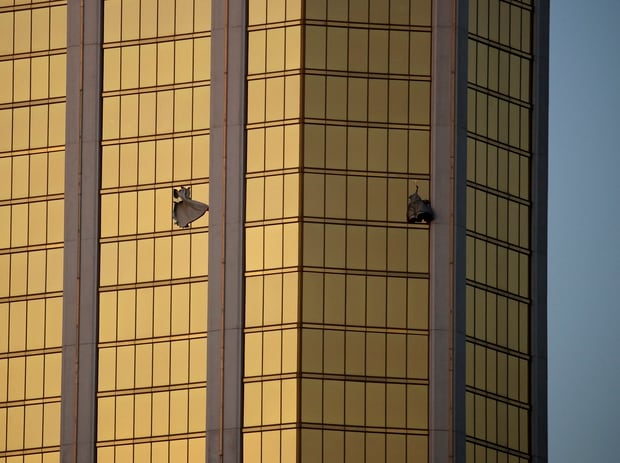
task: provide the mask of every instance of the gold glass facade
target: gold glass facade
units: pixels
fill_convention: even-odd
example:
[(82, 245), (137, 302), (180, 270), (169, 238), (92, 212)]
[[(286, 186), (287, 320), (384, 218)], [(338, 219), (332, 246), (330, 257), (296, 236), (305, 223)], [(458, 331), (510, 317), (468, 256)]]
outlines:
[(62, 336), (63, 244), (66, 34), (66, 1), (35, 1), (0, 1), (0, 462), (49, 463), (59, 461), (60, 437), (61, 357)]
[(428, 452), (428, 320), (429, 230), (425, 225), (410, 226), (405, 223), (406, 199), (418, 184), (423, 195), (429, 192), (431, 1), (316, 1), (282, 0), (249, 2), (246, 198), (246, 297), (244, 395), (244, 462), (426, 461)]
[(104, 0), (102, 117), (100, 267), (99, 312), (97, 455), (102, 462), (205, 462), (206, 414), (206, 329), (208, 237), (208, 218), (204, 216), (185, 229), (174, 226), (172, 216), (172, 187), (191, 186), (193, 198), (207, 203), (209, 198), (210, 30), (210, 0)]
[[(100, 85), (67, 72), (67, 1), (0, 0), (0, 463), (58, 463), (61, 448), (76, 455), (95, 454), (101, 462), (205, 462), (216, 414), (221, 427), (231, 413), (223, 385), (242, 370), (241, 406), (241, 434), (212, 437), (227, 462), (226, 446), (241, 435), (243, 463), (425, 462), (438, 457), (437, 448), (446, 441), (445, 458), (461, 459), (461, 443), (468, 462), (522, 463), (532, 460), (537, 405), (532, 379), (537, 351), (532, 339), (538, 301), (531, 275), (536, 267), (535, 232), (529, 222), (546, 196), (534, 185), (537, 162), (532, 123), (536, 112), (533, 32), (538, 3), (531, 0), (248, 0), (244, 5), (206, 0), (85, 0), (81, 21), (100, 21), (102, 26), (100, 106), (82, 108), (100, 114), (100, 166), (98, 240), (80, 240), (78, 256), (98, 256), (98, 292), (77, 303), (97, 314), (96, 361), (70, 377), (76, 389), (63, 389), (62, 416), (86, 428), (89, 404), (77, 404), (77, 381), (96, 373), (96, 420), (93, 441), (74, 445), (61, 422), (61, 369), (65, 381), (73, 371), (62, 365), (63, 290), (80, 295), (80, 276), (63, 288), (63, 253), (70, 273), (72, 234), (63, 252), (64, 227), (81, 230), (79, 207), (65, 211), (65, 170), (81, 177), (68, 176), (67, 194), (87, 176), (72, 161), (74, 131), (79, 142), (92, 120), (65, 113), (66, 99)], [(222, 352), (207, 352), (209, 213), (182, 229), (172, 223), (172, 188), (191, 187), (193, 199), (207, 203), (221, 192), (210, 191), (210, 143), (214, 152), (245, 156), (244, 181), (231, 181), (225, 158), (214, 157), (212, 182), (222, 182), (222, 212), (211, 218), (212, 241), (236, 245), (236, 227), (243, 228), (243, 289), (221, 275), (239, 268), (211, 248), (213, 286), (219, 286), (226, 315), (243, 313), (243, 349), (230, 361)], [(466, 154), (460, 152), (460, 61), (440, 46), (460, 47), (458, 10), (468, 5)], [(406, 224), (407, 197), (416, 190), (437, 205), (436, 224)], [(237, 104), (245, 109), (245, 145), (240, 152), (216, 132), (236, 116)], [(457, 197), (438, 197), (458, 189), (466, 174), (466, 233), (458, 225)], [(232, 85), (238, 50), (246, 50), (245, 90)], [(211, 313), (210, 342), (234, 329)], [(82, 36), (81, 49), (70, 47), (69, 56), (97, 60)], [(437, 139), (449, 131), (457, 152), (438, 152)], [(212, 368), (218, 362), (221, 377), (212, 378), (207, 416), (207, 360)], [(226, 290), (242, 292), (243, 307), (228, 302)], [(466, 271), (445, 280), (465, 253)], [(247, 12), (247, 44), (235, 34)], [(459, 314), (461, 284), (465, 284), (465, 327)], [(459, 359), (461, 329), (465, 328), (465, 365)], [(437, 95), (448, 81), (459, 94)], [(444, 308), (436, 294), (453, 290)], [(223, 94), (211, 97), (211, 75)], [(243, 207), (244, 223), (229, 219)], [(65, 119), (69, 126), (65, 166)], [(233, 189), (245, 195), (237, 205)], [(442, 423), (444, 409), (454, 420)]]
[(525, 462), (531, 459), (530, 440), (531, 399), (530, 394), (530, 322), (531, 314), (530, 270), (531, 250), (530, 235), (532, 156), (532, 42), (534, 10), (531, 1), (471, 0), (469, 6), (467, 184), (467, 259), (466, 388), (467, 462)]

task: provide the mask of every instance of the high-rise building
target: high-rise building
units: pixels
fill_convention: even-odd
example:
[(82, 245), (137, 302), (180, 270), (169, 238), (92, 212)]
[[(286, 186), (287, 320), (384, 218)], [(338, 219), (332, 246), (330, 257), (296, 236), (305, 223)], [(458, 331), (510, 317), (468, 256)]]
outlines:
[[(546, 373), (546, 275), (548, 0), (0, 0), (0, 463), (167, 462), (323, 463), (465, 462), (547, 462)], [(183, 229), (173, 223), (173, 190), (190, 186), (192, 198), (210, 205), (210, 211)], [(416, 192), (433, 207), (433, 222), (407, 222), (408, 197)]]

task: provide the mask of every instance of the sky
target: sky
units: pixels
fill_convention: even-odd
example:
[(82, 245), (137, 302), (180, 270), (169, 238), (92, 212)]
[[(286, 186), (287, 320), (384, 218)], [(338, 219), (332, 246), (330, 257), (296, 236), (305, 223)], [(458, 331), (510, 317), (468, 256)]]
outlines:
[(549, 399), (549, 462), (554, 463), (611, 462), (620, 461), (620, 357), (619, 353), (620, 323), (620, 247), (616, 241), (620, 234), (620, 155), (619, 151), (620, 121), (620, 0), (551, 0), (549, 146), (548, 321)]

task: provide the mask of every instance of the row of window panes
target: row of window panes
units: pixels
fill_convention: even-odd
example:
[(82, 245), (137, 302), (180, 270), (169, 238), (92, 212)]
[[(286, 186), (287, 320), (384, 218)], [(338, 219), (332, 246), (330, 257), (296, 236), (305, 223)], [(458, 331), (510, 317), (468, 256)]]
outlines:
[(301, 26), (290, 26), (264, 30), (252, 31), (248, 32), (248, 72), (249, 75), (288, 70), (295, 70), (300, 69), (301, 43)]
[(99, 342), (122, 341), (155, 337), (176, 336), (191, 333), (205, 333), (207, 328), (206, 323), (206, 315), (208, 282), (199, 282), (197, 283), (160, 286), (152, 288), (144, 288), (105, 292), (100, 292), (99, 315)]
[[(23, 461), (17, 452), (22, 452), (27, 449), (31, 454), (33, 450), (39, 449), (43, 451), (45, 447), (54, 447), (60, 445), (60, 402), (50, 402), (43, 404), (35, 404), (0, 408), (0, 452), (10, 452), (15, 456), (7, 457), (6, 462)], [(43, 462), (59, 461), (52, 458), (44, 458)], [(36, 455), (40, 460), (33, 460), (40, 462), (41, 455)], [(31, 462), (27, 456), (25, 461)]]
[[(467, 435), (513, 451), (529, 452), (529, 414), (527, 409), (514, 406), (501, 401), (471, 393), (466, 393)], [(474, 461), (488, 461), (483, 459)]]
[(104, 43), (142, 39), (209, 31), (211, 26), (211, 0), (139, 0), (133, 1), (109, 0), (104, 2)]
[(299, 223), (290, 223), (288, 224), (279, 224), (262, 227), (252, 227), (246, 228), (246, 242), (245, 246), (246, 266), (247, 271), (263, 270), (269, 268), (275, 268), (290, 267), (299, 265)]
[(426, 125), (430, 124), (430, 81), (415, 81), (392, 79), (366, 78), (310, 75), (306, 75), (305, 82), (305, 105), (304, 116), (310, 118), (385, 123)]
[(303, 276), (302, 319), (305, 323), (323, 323), (333, 325), (341, 325), (382, 328), (416, 329), (421, 330), (428, 329), (428, 280), (421, 278), (409, 278), (335, 274), (312, 272), (304, 272)]
[(206, 448), (205, 437), (199, 438), (168, 440), (153, 442), (98, 447), (97, 452), (98, 461), (109, 463), (174, 463), (178, 461), (190, 463), (204, 463), (206, 460)]
[(510, 97), (524, 101), (529, 102), (531, 97), (531, 59), (522, 57), (470, 39), (469, 44), (468, 68), (469, 82), (486, 88), (492, 91), (501, 93)]
[(301, 0), (254, 0), (248, 4), (248, 24), (253, 25), (296, 20), (302, 18), (302, 4)]
[[(385, 221), (404, 224), (406, 220), (406, 197), (415, 190), (419, 183), (407, 179), (319, 174), (309, 173), (304, 175), (304, 216), (338, 219)], [(246, 222), (277, 219), (287, 217), (291, 218), (299, 216), (299, 174), (293, 174), (249, 178), (246, 182)], [(427, 198), (428, 181), (419, 181), (422, 187), (420, 194)], [(500, 206), (509, 201), (499, 197)], [(146, 192), (141, 194), (147, 200)], [(527, 208), (523, 206), (526, 213)]]
[(424, 429), (427, 425), (427, 386), (392, 383), (306, 379), (301, 380), (301, 397), (297, 397), (298, 380), (294, 379), (245, 382), (244, 389), (244, 427), (263, 426), (284, 423), (294, 423), (297, 419), (297, 401), (301, 402), (301, 421), (308, 423), (320, 423), (336, 425)]
[(205, 431), (206, 407), (206, 388), (204, 386), (197, 388), (169, 391), (122, 395), (114, 397), (98, 397), (97, 416), (98, 420), (97, 431), (97, 438), (98, 442), (122, 439), (168, 436), (171, 441), (174, 435)]
[(343, 21), (400, 25), (406, 25), (431, 26), (431, 0), (392, 0), (388, 2), (381, 0), (353, 0), (349, 2), (345, 0), (319, 0), (306, 4), (306, 19), (310, 19), (334, 21)]
[(466, 342), (466, 356), (467, 368), (466, 381), (467, 385), (492, 394), (524, 403), (529, 401), (529, 367), (528, 360), (470, 342)]
[(310, 379), (301, 379), (301, 421), (308, 423), (323, 423), (375, 427), (393, 427), (413, 429), (426, 429), (428, 425), (428, 386), (393, 383)]
[(211, 40), (208, 36), (199, 38), (111, 48), (104, 49), (104, 67), (103, 88), (104, 92), (125, 89), (130, 89), (210, 80), (210, 54)]
[[(303, 228), (303, 264), (307, 266), (358, 269), (382, 271), (396, 271), (424, 273), (428, 272), (428, 231), (419, 229), (392, 228), (312, 223), (306, 223)], [(246, 228), (246, 270), (250, 271), (295, 266), (299, 264), (299, 225), (295, 223)], [(167, 249), (161, 249), (162, 264), (158, 267), (156, 255), (156, 275), (165, 271), (170, 275), (170, 270), (162, 267), (167, 261), (162, 260)], [(111, 269), (116, 266), (115, 254), (110, 254), (105, 265)], [(138, 267), (144, 267), (144, 278), (151, 278), (152, 267), (138, 263)], [(131, 278), (135, 270), (125, 269), (126, 279)], [(129, 251), (136, 245), (120, 244)], [(145, 254), (153, 251), (149, 248), (144, 250)], [(125, 256), (121, 256), (121, 260), (131, 260)]]
[(108, 97), (103, 97), (103, 140), (142, 136), (205, 129), (209, 128), (210, 89), (208, 85), (199, 87)]
[[(209, 135), (198, 135), (190, 137), (181, 137), (135, 143), (127, 143), (119, 145), (107, 145), (102, 147), (102, 189), (167, 182), (195, 181), (209, 176)], [(201, 186), (195, 185), (192, 193), (202, 195), (209, 191), (201, 192), (197, 191)], [(197, 200), (200, 196), (194, 196)]]
[(63, 241), (63, 231), (64, 225), (63, 220), (64, 200), (50, 200), (4, 206), (0, 206), (0, 250), (22, 246), (31, 246), (52, 243), (59, 243)]
[(287, 175), (276, 175), (265, 177), (260, 177), (247, 179), (246, 184), (246, 222), (276, 219), (286, 217), (297, 217), (299, 214), (299, 174), (289, 174)]
[(529, 206), (521, 204), (473, 188), (467, 187), (467, 230), (482, 234), (527, 249), (529, 245)]
[(468, 6), (469, 14), (469, 32), (498, 43), (527, 53), (531, 52), (532, 20), (531, 10), (509, 2), (500, 0), (472, 0)]
[[(307, 323), (323, 323), (335, 325), (364, 326), (370, 325), (378, 327), (417, 329), (428, 329), (428, 281), (423, 279), (316, 273), (312, 272), (305, 272), (303, 278), (304, 289), (303, 296), (303, 321)], [(296, 273), (246, 277), (246, 327), (254, 327), (293, 323), (298, 320), (298, 278)]]
[(299, 118), (300, 116), (300, 75), (292, 75), (284, 77), (274, 77), (266, 79), (261, 79), (249, 80), (247, 84), (247, 105), (248, 109), (247, 120), (248, 124)]
[(64, 151), (55, 151), (21, 155), (14, 155), (0, 158), (0, 200), (12, 199), (59, 194), (64, 192)]
[(382, 73), (425, 76), (430, 76), (431, 56), (431, 32), (391, 30), (345, 27), (324, 27), (307, 25), (305, 31), (305, 67), (311, 69), (325, 69), (333, 71), (344, 71), (366, 73)]
[[(382, 271), (394, 271), (416, 273), (427, 273), (429, 253), (429, 230), (409, 228), (395, 228), (368, 226), (305, 223), (303, 229), (303, 262), (304, 266)], [(266, 249), (272, 249), (266, 240), (279, 239), (268, 232), (266, 226), (265, 237)]]
[(529, 353), (529, 305), (525, 303), (473, 287), (468, 285), (466, 288), (467, 300), (466, 335), (470, 337), (505, 348), (524, 353)]
[(470, 89), (468, 93), (468, 132), (473, 133), (525, 151), (529, 151), (530, 145), (531, 110), (527, 108), (482, 92)]
[(298, 352), (298, 329), (293, 329), (273, 330), (246, 333), (244, 339), (244, 347), (245, 351), (244, 360), (245, 364), (244, 371), (244, 376), (246, 377), (287, 373), (296, 373), (298, 368), (297, 362)]
[[(179, 230), (173, 225), (172, 212), (172, 188), (161, 188), (155, 190), (151, 189), (114, 194), (106, 194), (101, 196), (101, 216), (102, 220), (101, 231), (101, 238), (116, 236), (131, 235), (138, 233), (149, 233), (160, 231)], [(192, 198), (208, 204), (208, 184), (192, 185)], [(191, 224), (195, 228), (208, 226), (208, 216), (203, 216)]]
[(5, 303), (0, 303), (0, 353), (59, 347), (62, 341), (62, 301), (60, 297), (42, 299)]
[(298, 313), (299, 275), (296, 271), (288, 273), (279, 273), (267, 275), (249, 276), (245, 278), (245, 327), (251, 327), (277, 325), (298, 322)]
[(529, 199), (530, 179), (530, 161), (528, 157), (507, 150), (469, 137), (468, 141), (467, 172), (467, 180), (523, 199)]
[(18, 10), (0, 13), (0, 56), (50, 50), (51, 49), (61, 49), (66, 47), (67, 28), (66, 17), (67, 6), (56, 6)]
[(405, 178), (357, 176), (353, 175), (331, 175), (308, 173), (303, 176), (304, 196), (303, 213), (304, 217), (323, 217), (327, 218), (394, 222), (400, 224), (406, 224), (407, 197), (415, 191), (417, 186), (421, 187), (419, 194), (424, 198), (428, 197), (428, 182), (409, 180)]
[(289, 430), (276, 430), (257, 432), (247, 432), (243, 434), (243, 441), (244, 463), (285, 463), (296, 461), (298, 445), (300, 447), (301, 461), (305, 463), (316, 463), (337, 461), (348, 463), (370, 462), (375, 463), (399, 462), (416, 463), (428, 461), (428, 438), (424, 435), (413, 435), (382, 433), (370, 433), (346, 431), (306, 429), (301, 430), (299, 444), (296, 429)]
[(7, 296), (19, 296), (27, 294), (62, 291), (63, 277), (62, 273), (63, 263), (63, 248), (36, 251), (22, 252), (0, 255), (0, 294)]
[(0, 373), (3, 380), (0, 386), (0, 402), (9, 402), (47, 398), (59, 397), (61, 392), (60, 387), (61, 353), (56, 353), (30, 355), (7, 358), (0, 358)]
[(7, 151), (13, 151), (63, 145), (65, 141), (65, 103), (59, 103), (30, 106), (0, 110), (0, 152)]
[(61, 97), (65, 97), (66, 87), (66, 54), (57, 54), (49, 56), (0, 61), (0, 74), (3, 78), (3, 84), (0, 88), (0, 104)]
[(290, 125), (281, 125), (264, 128), (255, 128), (247, 130), (247, 149), (246, 170), (248, 173), (253, 172), (259, 172), (299, 167), (300, 163), (299, 155), (300, 147), (300, 127), (297, 123)]
[(112, 347), (100, 347), (98, 351), (98, 392), (153, 387), (202, 382), (206, 381), (206, 337), (196, 339), (182, 340)]
[(431, 171), (429, 167), (430, 149), (430, 130), (395, 129), (356, 127), (310, 124), (304, 124), (304, 167), (381, 172), (427, 174)]
[(473, 281), (523, 297), (529, 297), (529, 289), (530, 271), (528, 255), (487, 241), (467, 236), (467, 252), (466, 278)]
[(428, 340), (427, 335), (353, 331), (322, 329), (303, 329), (301, 339), (301, 371), (308, 373), (319, 373), (398, 378), (428, 379)]
[[(380, 172), (429, 174), (429, 131), (425, 130), (372, 128), (311, 124), (304, 124), (304, 163), (306, 167)], [(247, 131), (248, 152), (247, 157), (247, 172), (259, 172), (299, 167), (299, 125), (288, 125), (264, 128), (254, 128)]]
[(166, 237), (106, 243), (101, 244), (100, 262), (100, 285), (104, 286), (184, 278), (207, 275), (208, 247), (208, 233), (195, 233)]

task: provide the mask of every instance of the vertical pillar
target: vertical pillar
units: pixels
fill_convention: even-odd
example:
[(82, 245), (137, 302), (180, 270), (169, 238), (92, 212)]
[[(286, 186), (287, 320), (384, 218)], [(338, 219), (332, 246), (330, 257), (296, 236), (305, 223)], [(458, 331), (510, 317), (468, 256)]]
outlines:
[(432, 57), (431, 198), (436, 217), (431, 227), (430, 326), (430, 398), (429, 461), (436, 462), (460, 461), (460, 455), (464, 455), (465, 409), (465, 243), (466, 130), (467, 24), (467, 8), (464, 2), (437, 0), (433, 2), (433, 53)]
[(102, 2), (98, 0), (69, 1), (68, 8), (66, 136), (65, 188), (65, 221), (63, 328), (61, 431), (61, 459), (63, 463), (96, 461), (96, 421), (98, 269), (100, 141), (101, 50)]
[(547, 232), (548, 170), (548, 122), (549, 68), (549, 0), (535, 1), (533, 39), (534, 55), (532, 88), (533, 92), (532, 131), (532, 156), (531, 189), (532, 206), (531, 221), (531, 241), (532, 245), (531, 264), (531, 296), (532, 300), (530, 326), (532, 364), (531, 365), (531, 450), (534, 463), (548, 462), (547, 380)]
[(244, 291), (244, 204), (246, 92), (246, 14), (247, 2), (242, 0), (212, 1), (211, 122), (210, 163), (209, 271), (207, 398), (207, 458), (209, 462), (241, 462), (243, 351)]
[(432, 42), (431, 147), (431, 201), (436, 216), (430, 227), (430, 291), (429, 400), (429, 461), (447, 463), (450, 458), (452, 442), (451, 430), (452, 386), (452, 370), (451, 366), (452, 340), (453, 271), (451, 260), (454, 249), (451, 232), (454, 206), (451, 196), (453, 176), (452, 168), (454, 132), (453, 118), (454, 70), (453, 1), (437, 0), (433, 2)]

